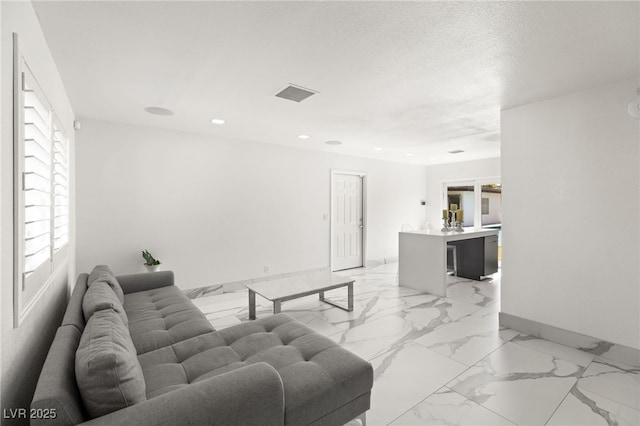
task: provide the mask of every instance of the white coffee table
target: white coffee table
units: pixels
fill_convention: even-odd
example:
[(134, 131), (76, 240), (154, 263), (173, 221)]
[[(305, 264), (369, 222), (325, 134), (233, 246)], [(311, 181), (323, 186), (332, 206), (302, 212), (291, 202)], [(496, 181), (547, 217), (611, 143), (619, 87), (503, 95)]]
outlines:
[[(250, 284), (246, 285), (249, 292), (249, 319), (256, 319), (256, 293), (273, 303), (273, 314), (280, 313), (282, 302), (314, 294), (319, 294), (319, 300), (349, 312), (353, 311), (353, 279), (326, 271), (318, 271), (305, 274), (270, 280), (254, 284)], [(347, 307), (342, 306), (325, 298), (324, 292), (341, 287), (347, 287), (348, 298)]]

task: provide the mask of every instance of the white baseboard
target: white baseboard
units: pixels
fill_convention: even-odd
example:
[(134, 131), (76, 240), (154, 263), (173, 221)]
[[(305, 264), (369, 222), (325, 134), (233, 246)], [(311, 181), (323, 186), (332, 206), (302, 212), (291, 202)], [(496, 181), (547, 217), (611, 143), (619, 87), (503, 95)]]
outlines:
[(499, 315), (499, 323), (501, 327), (505, 327), (548, 340), (557, 343), (577, 349), (614, 361), (620, 362), (635, 367), (640, 367), (640, 350), (626, 346), (609, 342), (593, 337), (574, 332), (501, 312)]

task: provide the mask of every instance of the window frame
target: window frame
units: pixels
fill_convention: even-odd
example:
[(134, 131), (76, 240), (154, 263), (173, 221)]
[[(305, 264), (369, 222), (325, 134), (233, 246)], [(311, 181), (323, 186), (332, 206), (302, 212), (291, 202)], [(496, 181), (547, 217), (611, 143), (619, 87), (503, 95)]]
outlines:
[[(17, 34), (13, 33), (13, 184), (14, 216), (13, 220), (14, 300), (14, 328), (18, 327), (35, 307), (55, 278), (68, 264), (70, 218), (69, 199), (69, 168), (70, 138), (63, 126), (45, 92), (31, 68), (19, 43)], [(33, 272), (25, 274), (27, 238), (26, 174), (32, 170), (27, 167), (27, 153), (25, 100), (27, 73), (30, 88), (37, 100), (45, 107), (48, 117), (46, 121), (47, 135), (39, 129), (48, 145), (48, 162), (42, 169), (49, 167), (43, 199), (48, 199), (48, 204), (42, 203), (39, 207), (48, 207), (48, 230), (41, 235), (48, 235), (48, 258), (36, 266)], [(66, 213), (67, 242), (56, 249), (55, 244), (56, 235), (55, 228), (55, 159), (54, 121), (66, 136), (66, 151), (65, 155), (67, 179), (66, 194), (67, 200)]]

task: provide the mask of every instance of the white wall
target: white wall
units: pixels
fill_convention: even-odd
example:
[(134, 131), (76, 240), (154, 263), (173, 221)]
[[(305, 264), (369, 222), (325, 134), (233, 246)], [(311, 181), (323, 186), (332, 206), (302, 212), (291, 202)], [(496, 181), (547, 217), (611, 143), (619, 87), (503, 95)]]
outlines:
[(640, 122), (629, 117), (626, 112), (628, 102), (636, 96), (638, 80), (632, 79), (541, 102), (502, 111), (503, 244), (502, 312), (639, 349), (640, 285), (638, 266), (640, 259), (640, 237), (639, 156)]
[[(461, 181), (493, 177), (500, 177), (500, 158), (487, 159), (464, 162), (429, 166), (426, 167), (426, 221), (431, 223), (434, 229), (440, 229), (442, 225), (442, 210), (446, 206), (443, 206), (443, 182), (450, 182)], [(470, 211), (465, 211), (465, 225), (468, 226), (467, 221), (473, 219), (473, 213)]]
[[(26, 53), (29, 65), (66, 128), (72, 129), (73, 113), (55, 64), (51, 56), (34, 11), (30, 2), (0, 2), (1, 18), (1, 70), (0, 87), (1, 91), (0, 190), (1, 203), (0, 218), (0, 238), (1, 320), (2, 408), (23, 408), (29, 406), (38, 376), (57, 327), (60, 323), (67, 302), (69, 279), (75, 272), (64, 271), (56, 276), (36, 306), (17, 329), (13, 327), (13, 116), (12, 92), (13, 82), (13, 61), (12, 32), (18, 33), (21, 46)], [(69, 136), (73, 151), (73, 135)], [(71, 232), (75, 226), (71, 219)], [(70, 246), (73, 257), (73, 241)], [(69, 262), (72, 269), (74, 261)], [(73, 180), (73, 168), (71, 174)]]
[(83, 119), (83, 128), (77, 135), (77, 197), (78, 271), (88, 271), (98, 263), (110, 264), (116, 274), (136, 272), (142, 269), (141, 249), (147, 249), (163, 262), (164, 269), (175, 270), (179, 287), (188, 288), (265, 276), (264, 266), (269, 266), (269, 275), (329, 266), (329, 237), (330, 169), (363, 171), (367, 173), (367, 259), (397, 257), (398, 232), (404, 222), (417, 228), (424, 222), (424, 211), (420, 203), (425, 191), (424, 167), (343, 156), (329, 153), (242, 141), (218, 140), (208, 136)]

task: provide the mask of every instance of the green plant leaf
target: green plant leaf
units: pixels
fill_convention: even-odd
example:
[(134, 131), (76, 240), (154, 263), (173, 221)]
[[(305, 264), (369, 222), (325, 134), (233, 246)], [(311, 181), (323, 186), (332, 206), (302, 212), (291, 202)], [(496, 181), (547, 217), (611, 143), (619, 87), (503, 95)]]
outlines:
[(156, 260), (151, 254), (148, 250), (142, 250), (142, 255), (145, 261), (145, 265), (151, 266), (160, 264), (160, 261)]

